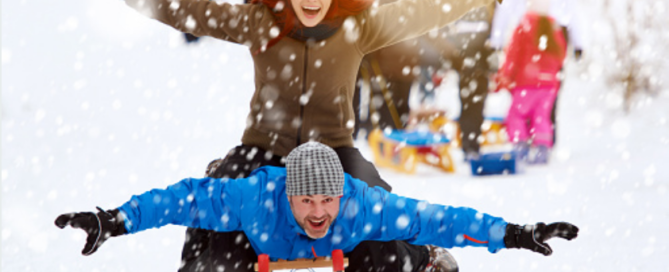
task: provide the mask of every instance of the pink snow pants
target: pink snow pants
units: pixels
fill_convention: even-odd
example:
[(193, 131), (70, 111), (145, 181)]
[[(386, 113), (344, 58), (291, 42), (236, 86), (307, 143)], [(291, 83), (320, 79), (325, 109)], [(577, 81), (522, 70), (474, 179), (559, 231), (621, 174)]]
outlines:
[(552, 109), (557, 95), (558, 87), (517, 87), (512, 90), (512, 103), (506, 119), (506, 128), (509, 139), (514, 143), (528, 141), (533, 135), (533, 146), (544, 145), (551, 148), (553, 144), (553, 125), (550, 118)]

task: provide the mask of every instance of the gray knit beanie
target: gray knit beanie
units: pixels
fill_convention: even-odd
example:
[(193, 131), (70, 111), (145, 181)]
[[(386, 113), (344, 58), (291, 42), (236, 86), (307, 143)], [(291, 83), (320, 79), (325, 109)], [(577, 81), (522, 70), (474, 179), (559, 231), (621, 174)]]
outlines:
[(286, 182), (286, 192), (288, 196), (299, 195), (326, 195), (335, 197), (343, 195), (344, 173), (341, 163), (337, 155), (333, 149), (323, 144), (316, 142), (308, 142), (299, 146), (289, 153), (286, 159), (286, 169), (287, 173)]

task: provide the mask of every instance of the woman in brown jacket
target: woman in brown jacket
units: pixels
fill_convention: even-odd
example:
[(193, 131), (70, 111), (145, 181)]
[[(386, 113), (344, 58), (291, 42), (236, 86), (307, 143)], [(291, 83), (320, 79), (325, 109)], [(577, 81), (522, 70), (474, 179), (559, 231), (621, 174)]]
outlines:
[[(364, 55), (380, 48), (422, 35), (433, 29), (438, 29), (457, 19), (473, 8), (488, 4), (494, 0), (401, 0), (388, 5), (374, 6), (372, 0), (255, 0), (250, 4), (236, 5), (199, 0), (124, 0), (128, 5), (153, 18), (184, 32), (199, 36), (209, 36), (248, 46), (255, 68), (255, 89), (241, 145), (233, 148), (225, 158), (211, 162), (206, 174), (213, 177), (238, 177), (248, 175), (253, 169), (265, 165), (283, 165), (281, 158), (303, 142), (317, 141), (328, 145), (336, 150), (346, 172), (372, 186), (379, 186), (391, 191), (390, 186), (382, 180), (373, 165), (362, 157), (358, 150), (354, 148), (352, 134), (355, 122), (352, 101), (357, 71)], [(256, 256), (243, 233), (218, 233), (193, 229), (188, 229), (181, 271), (252, 271)], [(458, 270), (454, 260), (444, 250), (413, 246), (403, 241), (363, 243), (350, 254), (348, 271), (368, 271), (377, 270), (395, 271), (446, 270)]]

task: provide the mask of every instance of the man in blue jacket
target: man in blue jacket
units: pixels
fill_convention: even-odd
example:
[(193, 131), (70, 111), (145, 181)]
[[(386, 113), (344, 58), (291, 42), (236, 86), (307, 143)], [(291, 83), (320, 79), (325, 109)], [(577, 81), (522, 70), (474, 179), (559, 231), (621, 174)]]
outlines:
[(234, 179), (185, 179), (163, 190), (155, 189), (133, 197), (119, 208), (107, 211), (74, 213), (60, 215), (55, 222), (61, 229), (67, 225), (87, 231), (88, 237), (82, 253), (86, 255), (94, 253), (107, 238), (172, 224), (223, 232), (243, 231), (257, 254), (266, 253), (273, 259), (311, 258), (329, 255), (334, 249), (342, 249), (346, 254), (363, 241), (373, 240), (377, 241), (404, 240), (417, 245), (434, 245), (445, 248), (471, 246), (486, 247), (492, 254), (504, 248), (524, 248), (549, 256), (553, 250), (544, 242), (554, 236), (571, 240), (577, 236), (578, 227), (565, 222), (521, 226), (507, 223), (502, 219), (465, 207), (459, 208), (434, 204), (395, 195), (377, 187), (370, 188), (363, 182), (345, 174), (336, 153), (330, 148), (320, 143), (309, 142), (293, 150), (286, 158), (286, 168), (266, 166), (256, 169), (248, 178)]

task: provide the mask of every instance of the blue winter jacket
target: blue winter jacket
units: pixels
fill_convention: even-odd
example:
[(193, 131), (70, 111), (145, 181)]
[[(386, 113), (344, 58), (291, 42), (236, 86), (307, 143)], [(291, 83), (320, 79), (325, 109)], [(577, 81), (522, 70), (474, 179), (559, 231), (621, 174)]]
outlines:
[(125, 223), (128, 233), (135, 233), (147, 229), (173, 224), (224, 232), (229, 231), (244, 231), (257, 254), (266, 253), (273, 259), (312, 258), (318, 256), (328, 256), (335, 249), (342, 249), (344, 253), (350, 252), (361, 242), (367, 240), (389, 241), (394, 240), (404, 240), (417, 245), (430, 244), (445, 247), (483, 246), (493, 253), (505, 247), (503, 240), (507, 223), (501, 218), (491, 216), (469, 208), (459, 208), (433, 204), (396, 195), (377, 187), (369, 188), (367, 184), (346, 174), (343, 197), (341, 201), (339, 214), (330, 227), (327, 235), (320, 239), (311, 239), (297, 223), (291, 211), (285, 191), (286, 168), (266, 166), (254, 170), (249, 177), (240, 179), (216, 179), (212, 178), (194, 179), (185, 179), (163, 190), (155, 189), (134, 197), (119, 208), (125, 216)]

